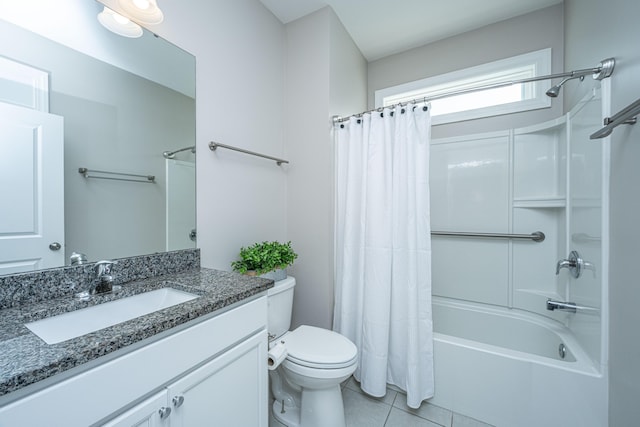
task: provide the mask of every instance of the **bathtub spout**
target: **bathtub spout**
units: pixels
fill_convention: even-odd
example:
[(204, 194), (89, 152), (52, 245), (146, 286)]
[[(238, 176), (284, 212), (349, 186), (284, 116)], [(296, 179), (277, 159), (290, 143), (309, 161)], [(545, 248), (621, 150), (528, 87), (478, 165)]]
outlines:
[(575, 303), (571, 302), (567, 302), (555, 301), (548, 298), (546, 305), (547, 310), (553, 311), (555, 310), (568, 311), (566, 312), (576, 313), (578, 307)]

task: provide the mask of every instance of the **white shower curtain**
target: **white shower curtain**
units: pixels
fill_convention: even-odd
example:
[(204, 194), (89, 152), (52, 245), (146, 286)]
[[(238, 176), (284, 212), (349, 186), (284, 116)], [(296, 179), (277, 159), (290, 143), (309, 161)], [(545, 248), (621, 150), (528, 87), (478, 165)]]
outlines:
[(416, 409), (423, 400), (433, 396), (433, 350), (431, 304), (431, 258), (429, 174), (430, 106), (410, 105), (367, 114), (359, 118), (353, 117), (335, 129), (336, 161), (336, 281), (334, 329), (352, 340), (358, 347), (359, 365), (354, 375), (366, 393), (377, 397), (385, 395), (387, 382), (407, 391), (407, 404)]

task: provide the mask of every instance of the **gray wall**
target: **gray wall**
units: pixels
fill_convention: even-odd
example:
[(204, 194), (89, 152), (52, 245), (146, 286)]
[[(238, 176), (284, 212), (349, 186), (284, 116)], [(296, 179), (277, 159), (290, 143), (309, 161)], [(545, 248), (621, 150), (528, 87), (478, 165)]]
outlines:
[[(640, 253), (640, 228), (637, 223), (640, 210), (640, 171), (637, 164), (640, 157), (640, 125), (619, 127), (612, 135), (611, 146), (610, 211), (609, 316), (609, 426), (624, 426), (637, 425), (640, 418), (640, 406), (637, 401), (640, 394), (640, 345), (637, 328), (640, 323), (640, 287), (638, 283), (636, 264)], [(607, 57), (616, 57), (617, 65), (611, 80), (612, 90), (612, 113), (615, 113), (640, 97), (640, 50), (637, 43), (640, 38), (640, 2), (633, 0), (586, 1), (578, 0), (565, 0), (565, 62), (567, 67), (590, 66)], [(572, 99), (566, 99), (568, 108), (580, 94), (576, 93)]]
[(290, 23), (286, 26), (287, 36), (287, 53), (285, 115), (285, 136), (286, 152), (291, 162), (288, 174), (287, 235), (300, 255), (290, 273), (297, 278), (294, 301), (293, 326), (308, 324), (328, 328), (332, 327), (334, 274), (333, 227), (333, 150), (329, 119), (332, 115), (345, 114), (364, 109), (366, 96), (366, 62), (331, 8), (324, 8), (319, 11)]
[(274, 162), (223, 149), (211, 152), (207, 143), (214, 141), (281, 158), (286, 158), (283, 134), (284, 109), (285, 28), (258, 0), (190, 0), (187, 7), (182, 1), (164, 1), (161, 5), (165, 15), (165, 21), (154, 28), (156, 32), (196, 56), (196, 76), (197, 214), (198, 246), (201, 250), (202, 266), (230, 270), (230, 263), (237, 258), (240, 247), (264, 240), (286, 240), (288, 166), (278, 167)]
[[(552, 73), (563, 71), (563, 10), (561, 4), (507, 20), (381, 59), (370, 63), (368, 70), (368, 108), (374, 108), (374, 94), (376, 90), (446, 73), (545, 48), (552, 47)], [(434, 138), (453, 136), (527, 126), (555, 118), (562, 114), (561, 98), (552, 102), (551, 108), (488, 118), (435, 126), (432, 134)]]

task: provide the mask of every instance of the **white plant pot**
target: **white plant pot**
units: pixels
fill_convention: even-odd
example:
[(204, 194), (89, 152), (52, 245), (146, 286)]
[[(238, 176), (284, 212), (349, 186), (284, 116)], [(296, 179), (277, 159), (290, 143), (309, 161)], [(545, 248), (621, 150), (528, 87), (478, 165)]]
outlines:
[(286, 269), (277, 269), (263, 274), (258, 277), (260, 277), (275, 280), (273, 281), (278, 281), (286, 279), (287, 275)]

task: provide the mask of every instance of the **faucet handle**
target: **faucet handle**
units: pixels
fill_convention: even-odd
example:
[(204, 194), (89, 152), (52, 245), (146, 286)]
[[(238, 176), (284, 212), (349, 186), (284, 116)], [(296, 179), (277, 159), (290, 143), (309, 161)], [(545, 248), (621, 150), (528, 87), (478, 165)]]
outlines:
[(96, 271), (97, 275), (99, 276), (108, 275), (110, 274), (112, 265), (117, 264), (117, 261), (103, 260), (95, 263)]
[(586, 270), (591, 270), (592, 272), (593, 278), (596, 278), (596, 272), (597, 274), (596, 267), (593, 263), (585, 261), (583, 263), (583, 269)]
[(579, 278), (584, 268), (585, 263), (577, 251), (571, 251), (569, 255), (568, 259), (561, 260), (557, 262), (556, 269), (556, 275), (558, 275), (561, 268), (568, 268), (571, 274), (575, 278)]
[(556, 275), (559, 275), (561, 267), (562, 268), (567, 268), (571, 269), (571, 268), (575, 267), (575, 263), (567, 259), (563, 259), (565, 260), (560, 260), (557, 262), (556, 269)]

